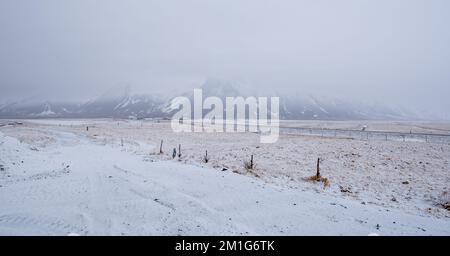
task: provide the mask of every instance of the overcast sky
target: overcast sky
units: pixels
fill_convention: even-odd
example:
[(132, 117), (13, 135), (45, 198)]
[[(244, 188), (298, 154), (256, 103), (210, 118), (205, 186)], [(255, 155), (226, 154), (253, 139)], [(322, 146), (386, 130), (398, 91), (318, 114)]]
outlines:
[(323, 94), (403, 105), (446, 113), (450, 112), (450, 1), (446, 0), (334, 0), (326, 1), (276, 0), (272, 1), (256, 0), (158, 0), (128, 1), (60, 0), (0, 0), (0, 101), (21, 97), (61, 97), (86, 99), (118, 86), (129, 85), (137, 92), (176, 93), (200, 84), (208, 77), (242, 81), (249, 85), (285, 92)]

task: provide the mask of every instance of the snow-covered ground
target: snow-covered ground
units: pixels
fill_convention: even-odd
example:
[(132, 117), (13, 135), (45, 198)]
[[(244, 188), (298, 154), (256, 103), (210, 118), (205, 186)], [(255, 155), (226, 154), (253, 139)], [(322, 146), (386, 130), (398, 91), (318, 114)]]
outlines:
[[(282, 136), (276, 144), (260, 144), (258, 135), (252, 133), (220, 134), (195, 133), (174, 134), (166, 123), (132, 121), (100, 120), (66, 121), (53, 120), (44, 122), (26, 122), (22, 125), (7, 125), (0, 128), (0, 235), (46, 234), (67, 234), (96, 235), (100, 234), (173, 235), (245, 234), (254, 235), (367, 235), (373, 233), (384, 235), (450, 235), (450, 213), (438, 205), (447, 199), (450, 181), (450, 146), (415, 142), (360, 141), (343, 139), (295, 136)], [(306, 177), (315, 174), (315, 160), (322, 157), (321, 174), (331, 182), (329, 188), (306, 181)], [(256, 170), (246, 171), (242, 162), (254, 154)], [(172, 159), (172, 148), (182, 146), (182, 159)], [(206, 149), (210, 158), (209, 163), (201, 163)], [(164, 155), (158, 154), (161, 138), (163, 142)]]
[(300, 121), (294, 120), (282, 120), (279, 126), (286, 127), (315, 128), (316, 129), (336, 129), (357, 130), (361, 130), (364, 126), (366, 131), (394, 132), (407, 133), (416, 133), (439, 134), (450, 135), (450, 122), (446, 121), (376, 121), (372, 120), (350, 121), (334, 121), (304, 120)]

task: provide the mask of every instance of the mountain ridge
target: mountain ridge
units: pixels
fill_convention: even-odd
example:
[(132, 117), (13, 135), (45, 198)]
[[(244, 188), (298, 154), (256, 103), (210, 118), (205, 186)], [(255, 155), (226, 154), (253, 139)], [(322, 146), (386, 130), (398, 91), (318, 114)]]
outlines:
[[(132, 118), (136, 119), (147, 118), (170, 118), (176, 110), (170, 107), (173, 103), (174, 98), (168, 99), (154, 95), (146, 94), (132, 94), (128, 86), (123, 90), (108, 92), (92, 100), (75, 103), (64, 103), (60, 101), (41, 100), (8, 102), (0, 105), (0, 118)], [(398, 120), (421, 119), (418, 115), (410, 111), (398, 108), (396, 109), (382, 105), (368, 104), (334, 98), (327, 98), (310, 95), (303, 96), (295, 95), (278, 95), (280, 99), (280, 119), (305, 120), (359, 120), (363, 119), (372, 120)], [(225, 80), (207, 79), (201, 87), (203, 91), (203, 98), (210, 96), (215, 96), (220, 98), (241, 96), (245, 97), (252, 96), (243, 94), (238, 90), (239, 84)], [(192, 90), (180, 95), (192, 99)]]

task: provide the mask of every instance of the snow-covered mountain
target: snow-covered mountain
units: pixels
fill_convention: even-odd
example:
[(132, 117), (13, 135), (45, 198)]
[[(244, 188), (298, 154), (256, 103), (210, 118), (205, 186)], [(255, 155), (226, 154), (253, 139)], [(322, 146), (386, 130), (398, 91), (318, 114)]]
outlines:
[(95, 99), (82, 104), (76, 113), (77, 117), (108, 117), (127, 118), (131, 117), (135, 118), (158, 117), (163, 115), (161, 108), (165, 102), (164, 100), (153, 95), (131, 94), (130, 90), (128, 89), (121, 91), (112, 91)]
[[(0, 106), (0, 118), (127, 118), (170, 118), (175, 111), (173, 99), (166, 99), (160, 96), (152, 95), (133, 94), (126, 88), (122, 90), (114, 90), (87, 102), (71, 103), (65, 103), (61, 101), (39, 100), (27, 100), (5, 103)], [(416, 114), (399, 108), (393, 108), (382, 105), (367, 104), (326, 97), (322, 97), (307, 95), (278, 95), (280, 99), (280, 119), (300, 120), (304, 119), (339, 120), (372, 119), (396, 120), (409, 119), (420, 119)], [(251, 95), (241, 92), (240, 84), (228, 81), (213, 79), (207, 79), (202, 86), (203, 92), (203, 98), (210, 96), (215, 96), (225, 100), (227, 96), (231, 97), (241, 96), (245, 97), (258, 95)], [(193, 90), (179, 94), (193, 99)]]
[(63, 103), (46, 101), (26, 100), (5, 103), (0, 106), (0, 118), (36, 118), (59, 117), (63, 117), (74, 112), (78, 108), (78, 104), (70, 103)]
[[(418, 115), (410, 111), (397, 107), (398, 108), (389, 107), (385, 105), (370, 104), (353, 101), (348, 101), (341, 99), (323, 96), (303, 95), (298, 94), (294, 95), (276, 94), (280, 99), (280, 118), (286, 120), (363, 120), (396, 120), (421, 119)], [(208, 79), (202, 86), (203, 99), (210, 96), (220, 97), (224, 103), (226, 97), (235, 97), (239, 96), (246, 97), (252, 96), (256, 97), (269, 95), (259, 95), (247, 90), (241, 90), (241, 84), (235, 82), (213, 79)], [(171, 115), (177, 111), (175, 102), (169, 101), (163, 109), (163, 111)], [(193, 91), (181, 95), (193, 99)], [(204, 115), (208, 112), (204, 110)]]
[(107, 118), (111, 117), (118, 118), (129, 118), (160, 117), (165, 115), (161, 109), (165, 102), (151, 95), (138, 95), (124, 94), (119, 97), (110, 98), (102, 96), (94, 100), (82, 103), (61, 103), (53, 101), (37, 101), (29, 102), (23, 101), (4, 104), (0, 107), (0, 118)]
[(418, 115), (410, 111), (397, 107), (396, 108), (383, 105), (362, 103), (355, 101), (346, 101), (341, 99), (326, 97), (317, 97), (310, 95), (304, 96), (282, 96), (280, 100), (280, 114), (282, 119), (288, 119), (299, 120), (303, 119), (312, 120), (310, 119), (331, 120), (356, 120), (360, 119), (375, 120), (394, 120), (417, 119), (421, 119)]

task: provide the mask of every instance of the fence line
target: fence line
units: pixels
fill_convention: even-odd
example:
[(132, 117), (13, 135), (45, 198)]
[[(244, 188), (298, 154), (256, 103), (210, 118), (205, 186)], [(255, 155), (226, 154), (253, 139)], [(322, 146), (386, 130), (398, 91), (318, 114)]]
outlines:
[(444, 144), (450, 144), (450, 135), (443, 134), (421, 133), (407, 133), (387, 131), (367, 131), (359, 130), (341, 129), (319, 128), (290, 127), (289, 127), (280, 127), (280, 133), (290, 135), (299, 135), (327, 137), (346, 138), (364, 140), (373, 140), (396, 141), (404, 141), (402, 142), (410, 141), (431, 143)]
[[(342, 138), (364, 140), (373, 140), (396, 141), (400, 141), (405, 142), (409, 141), (414, 142), (420, 142), (440, 144), (450, 144), (450, 134), (422, 133), (416, 133), (412, 132), (408, 133), (389, 131), (375, 131), (347, 129), (318, 128), (296, 127), (290, 127), (280, 126), (279, 129), (280, 134), (291, 135), (313, 136)], [(239, 124), (245, 127), (245, 131), (249, 131), (249, 124), (247, 123)], [(191, 122), (191, 126), (198, 125), (203, 125), (195, 122)], [(161, 122), (171, 122), (166, 119)], [(158, 120), (159, 123), (161, 120)]]

